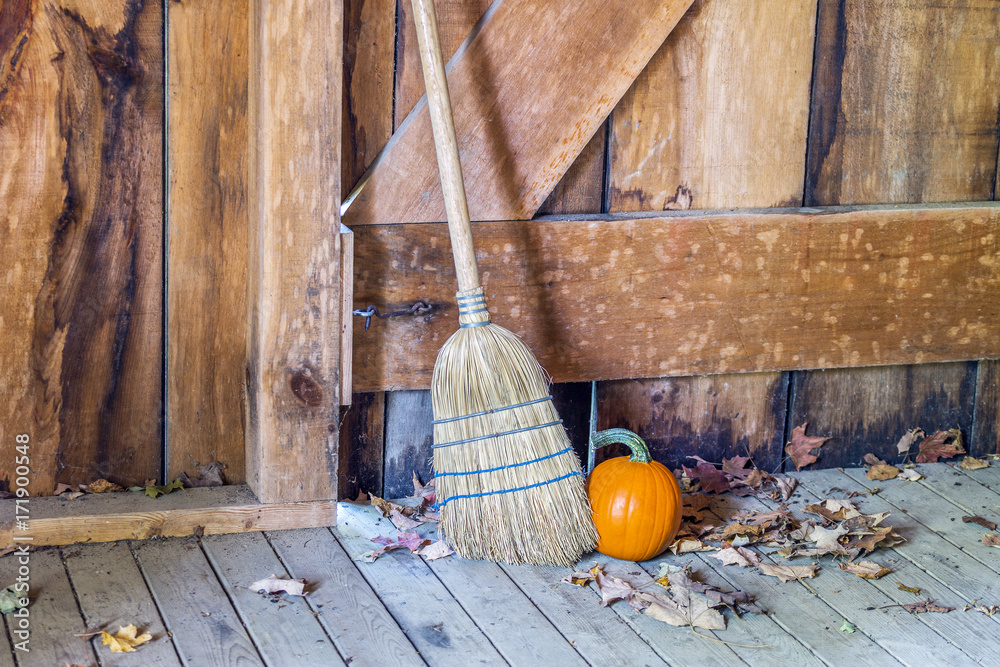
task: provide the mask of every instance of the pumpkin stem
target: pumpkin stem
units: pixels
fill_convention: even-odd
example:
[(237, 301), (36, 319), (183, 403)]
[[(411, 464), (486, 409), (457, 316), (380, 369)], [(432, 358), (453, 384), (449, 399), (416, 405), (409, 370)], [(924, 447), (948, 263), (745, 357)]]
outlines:
[(591, 434), (590, 445), (593, 450), (612, 444), (620, 443), (628, 446), (631, 451), (630, 461), (645, 463), (649, 463), (651, 459), (647, 445), (636, 433), (624, 428), (613, 428)]

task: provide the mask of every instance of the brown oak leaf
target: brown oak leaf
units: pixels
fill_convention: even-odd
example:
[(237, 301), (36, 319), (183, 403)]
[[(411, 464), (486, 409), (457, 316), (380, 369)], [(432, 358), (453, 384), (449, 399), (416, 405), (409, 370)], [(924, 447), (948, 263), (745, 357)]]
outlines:
[[(791, 459), (798, 470), (817, 461), (819, 449), (830, 437), (806, 436), (807, 421), (800, 426), (793, 429), (790, 443), (785, 447), (785, 451)], [(814, 449), (818, 454), (813, 454)]]

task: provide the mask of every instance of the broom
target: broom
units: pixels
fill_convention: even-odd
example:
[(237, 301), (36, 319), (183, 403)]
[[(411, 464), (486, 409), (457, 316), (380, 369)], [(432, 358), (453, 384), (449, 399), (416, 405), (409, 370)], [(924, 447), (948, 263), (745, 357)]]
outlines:
[(432, 0), (412, 0), (426, 89), (458, 282), (459, 330), (448, 339), (437, 356), (432, 379), (435, 484), (443, 533), (459, 556), (468, 558), (528, 564), (573, 565), (583, 552), (593, 549), (597, 538), (580, 465), (548, 393), (548, 378), (532, 354), (516, 335), (491, 323), (478, 273), (448, 89)]

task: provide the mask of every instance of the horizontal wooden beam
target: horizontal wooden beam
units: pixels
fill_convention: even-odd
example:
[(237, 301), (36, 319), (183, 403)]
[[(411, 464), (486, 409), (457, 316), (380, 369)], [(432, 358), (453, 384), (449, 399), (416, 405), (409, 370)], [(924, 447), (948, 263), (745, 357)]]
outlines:
[[(31, 498), (28, 531), (17, 530), (13, 524), (14, 499), (0, 501), (0, 506), (9, 505), (3, 515), (8, 518), (0, 527), (0, 551), (19, 543), (41, 546), (192, 535), (231, 533), (331, 526), (336, 524), (336, 501), (271, 504), (260, 503), (246, 485), (187, 489), (153, 499), (136, 492), (90, 494), (71, 500), (58, 497)], [(14, 541), (30, 537), (24, 543)]]
[[(527, 222), (473, 223), (477, 256), (493, 320), (522, 336), (556, 382), (920, 363), (1000, 357), (1000, 203), (970, 204), (741, 211), (691, 211), (658, 215), (550, 217)], [(441, 223), (358, 227), (355, 231), (355, 306), (395, 310), (422, 300), (434, 306), (430, 314), (373, 321), (368, 332), (359, 317), (355, 323), (354, 391), (428, 388), (436, 352), (458, 325), (454, 302), (455, 281), (446, 226)]]

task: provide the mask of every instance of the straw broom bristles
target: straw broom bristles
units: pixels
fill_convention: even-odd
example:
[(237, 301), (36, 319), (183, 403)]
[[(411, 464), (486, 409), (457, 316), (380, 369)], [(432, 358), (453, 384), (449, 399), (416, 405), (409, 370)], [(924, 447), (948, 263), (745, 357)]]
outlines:
[[(517, 563), (571, 566), (596, 544), (597, 537), (580, 465), (561, 423), (507, 435), (494, 435), (560, 421), (550, 399), (511, 409), (503, 408), (548, 397), (548, 380), (537, 361), (518, 336), (495, 324), (467, 326), (490, 321), (483, 302), (481, 312), (459, 314), (464, 326), (449, 338), (438, 355), (432, 378), (435, 485), (441, 508), (441, 530), (460, 557)], [(481, 288), (458, 293), (460, 299), (483, 294)], [(460, 419), (453, 418), (501, 409), (488, 414)], [(471, 439), (475, 442), (446, 446), (439, 445)], [(499, 469), (475, 474), (453, 475), (447, 474)], [(525, 490), (490, 494), (537, 485)]]

